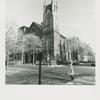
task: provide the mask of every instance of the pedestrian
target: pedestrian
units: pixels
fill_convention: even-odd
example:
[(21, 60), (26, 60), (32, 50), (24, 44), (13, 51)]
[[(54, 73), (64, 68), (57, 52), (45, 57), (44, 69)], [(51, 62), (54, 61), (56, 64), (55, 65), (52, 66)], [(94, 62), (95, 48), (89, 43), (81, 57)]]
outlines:
[(48, 53), (47, 58), (47, 64), (49, 68), (50, 62), (50, 57)]
[(35, 65), (34, 60), (35, 59), (34, 52), (32, 52), (31, 57), (31, 61), (33, 67)]
[(74, 80), (74, 76), (75, 72), (74, 71), (72, 59), (69, 63), (68, 75), (69, 74), (71, 78), (71, 80)]
[(57, 53), (56, 59), (56, 63), (58, 66), (59, 62), (59, 58)]
[(5, 62), (6, 67), (6, 71), (7, 69), (8, 63), (6, 58)]

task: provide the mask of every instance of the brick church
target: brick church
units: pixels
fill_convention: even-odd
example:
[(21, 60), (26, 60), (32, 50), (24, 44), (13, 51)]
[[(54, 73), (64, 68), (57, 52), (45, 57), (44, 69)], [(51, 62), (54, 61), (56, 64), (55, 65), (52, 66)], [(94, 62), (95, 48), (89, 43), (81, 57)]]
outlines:
[[(34, 22), (28, 27), (25, 26), (19, 27), (19, 37), (24, 36), (21, 34), (27, 35), (25, 34), (31, 35), (29, 34), (33, 34), (37, 36), (41, 39), (44, 40), (44, 44), (43, 57), (44, 57), (43, 59), (47, 60), (47, 55), (49, 55), (51, 64), (55, 64), (57, 62), (57, 58), (58, 59), (63, 62), (67, 61), (69, 59), (69, 55), (68, 50), (69, 52), (68, 47), (68, 45), (66, 37), (65, 37), (62, 35), (61, 34), (59, 31), (58, 19), (57, 16), (58, 18), (57, 13), (58, 8), (57, 1), (55, 0), (50, 0), (50, 3), (47, 3), (45, 0), (43, 7), (43, 21), (41, 25), (35, 22)], [(30, 55), (28, 58), (28, 56), (25, 58), (29, 59)], [(24, 58), (26, 56), (26, 52), (25, 54)]]

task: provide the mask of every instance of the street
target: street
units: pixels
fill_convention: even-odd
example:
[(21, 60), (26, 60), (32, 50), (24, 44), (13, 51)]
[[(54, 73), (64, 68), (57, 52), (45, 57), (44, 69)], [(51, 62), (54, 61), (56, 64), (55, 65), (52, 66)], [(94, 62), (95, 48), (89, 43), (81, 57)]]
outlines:
[[(41, 80), (41, 84), (46, 85), (95, 85), (95, 67), (91, 66), (74, 66), (75, 74), (75, 78), (72, 82), (70, 76), (68, 74), (68, 66), (61, 65), (57, 65), (52, 67), (47, 67), (46, 65), (42, 65)], [(34, 66), (33, 66), (30, 64), (24, 64), (22, 65), (9, 65), (7, 70), (6, 71), (6, 84), (20, 84), (25, 85), (23, 84), (27, 85), (26, 84), (30, 85), (34, 84), (38, 84), (38, 75), (39, 69), (38, 65)]]

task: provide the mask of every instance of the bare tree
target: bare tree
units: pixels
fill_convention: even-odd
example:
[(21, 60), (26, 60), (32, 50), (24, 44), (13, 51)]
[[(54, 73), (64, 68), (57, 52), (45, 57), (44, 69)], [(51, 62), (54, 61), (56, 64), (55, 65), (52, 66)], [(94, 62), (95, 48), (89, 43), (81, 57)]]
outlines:
[(72, 37), (72, 38), (67, 39), (70, 40), (67, 42), (70, 42), (70, 47), (72, 55), (72, 59), (75, 60), (81, 60), (79, 59), (78, 58), (78, 54), (80, 56), (82, 61), (83, 61), (85, 55), (86, 56), (87, 56), (91, 58), (92, 61), (92, 59), (95, 60), (95, 54), (92, 50), (92, 49), (89, 44), (86, 43), (79, 40), (80, 39), (76, 37)]
[(24, 39), (24, 52), (31, 51), (33, 54), (33, 63), (34, 61), (34, 53), (40, 50), (42, 50), (42, 42), (39, 37), (33, 34), (25, 34)]
[(8, 20), (7, 18), (6, 23), (6, 32), (5, 36), (6, 34), (5, 41), (6, 55), (6, 61), (8, 62), (10, 60), (9, 56), (11, 53), (15, 53), (16, 49), (17, 35), (18, 34), (16, 22), (13, 20)]

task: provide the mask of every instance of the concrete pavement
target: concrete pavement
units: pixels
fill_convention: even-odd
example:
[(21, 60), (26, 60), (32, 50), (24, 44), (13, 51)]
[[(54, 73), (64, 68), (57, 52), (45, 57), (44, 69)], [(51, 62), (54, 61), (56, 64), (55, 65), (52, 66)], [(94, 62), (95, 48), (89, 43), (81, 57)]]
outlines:
[(95, 77), (94, 76), (90, 76), (88, 77), (84, 76), (80, 78), (80, 77), (74, 79), (73, 81), (66, 83), (66, 85), (95, 85)]

